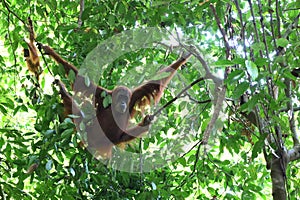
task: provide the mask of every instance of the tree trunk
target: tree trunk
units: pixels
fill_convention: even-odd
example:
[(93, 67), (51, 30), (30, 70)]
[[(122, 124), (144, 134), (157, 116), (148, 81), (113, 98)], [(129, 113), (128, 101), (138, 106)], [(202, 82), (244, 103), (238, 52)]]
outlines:
[(276, 200), (286, 200), (287, 198), (287, 196), (285, 184), (286, 168), (282, 165), (284, 165), (280, 158), (273, 156), (271, 164), (271, 171), (272, 187), (272, 191), (273, 199)]

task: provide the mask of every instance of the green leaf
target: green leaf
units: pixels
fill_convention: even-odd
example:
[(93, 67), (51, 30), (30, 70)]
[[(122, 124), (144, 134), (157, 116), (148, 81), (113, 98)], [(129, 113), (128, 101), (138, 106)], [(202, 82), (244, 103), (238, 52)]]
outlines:
[(106, 91), (102, 91), (100, 95), (102, 96), (100, 97), (106, 97), (107, 96), (107, 92)]
[(236, 82), (238, 80), (239, 80), (245, 76), (245, 74), (244, 70), (236, 70), (230, 73), (225, 81), (226, 84), (232, 84)]
[(242, 193), (242, 199), (245, 200), (251, 200), (256, 199), (255, 196), (256, 195), (252, 192), (250, 191), (252, 190), (244, 190)]
[(105, 96), (105, 98), (103, 100), (103, 104), (104, 108), (106, 108), (111, 105), (112, 101), (112, 99), (111, 95), (109, 95)]
[(68, 138), (73, 134), (74, 130), (73, 127), (72, 129), (68, 129), (62, 132), (61, 137), (62, 138)]
[(260, 94), (255, 94), (257, 95), (253, 95), (252, 98), (248, 99), (250, 100), (244, 105), (247, 105), (247, 110), (248, 112), (252, 111), (257, 104), (260, 98)]
[(91, 82), (90, 83), (90, 79), (87, 75), (83, 78), (85, 78), (84, 81), (85, 79), (85, 84), (88, 88), (90, 86)]
[(53, 136), (53, 134), (56, 132), (53, 130), (46, 130), (46, 132), (44, 134), (46, 137)]
[(276, 39), (278, 40), (276, 41), (278, 46), (285, 47), (289, 44), (289, 41), (287, 39), (283, 38), (278, 38), (280, 39)]
[(14, 109), (14, 101), (9, 98), (6, 98), (5, 100), (6, 102), (5, 103), (6, 107), (11, 108), (9, 109)]
[(0, 112), (2, 112), (5, 116), (7, 113), (7, 109), (3, 106), (0, 104)]
[(69, 114), (68, 117), (73, 119), (77, 119), (81, 117), (78, 115)]
[(261, 41), (260, 43), (256, 43), (252, 44), (251, 48), (256, 51), (263, 50), (264, 49), (264, 45)]
[(233, 62), (229, 60), (220, 60), (216, 61), (213, 65), (214, 66), (230, 66), (234, 65), (234, 62)]
[(48, 160), (45, 167), (46, 169), (46, 170), (50, 171), (52, 169), (52, 165), (53, 161), (52, 160)]
[(245, 59), (243, 58), (236, 58), (231, 61), (235, 64), (241, 64), (241, 65), (245, 64)]
[(262, 139), (261, 139), (255, 143), (253, 147), (252, 154), (252, 159), (254, 160), (262, 150), (264, 144), (264, 140)]
[(111, 14), (110, 14), (108, 18), (108, 22), (111, 27), (114, 27), (115, 25), (115, 16)]
[(80, 130), (83, 131), (84, 131), (86, 127), (84, 122), (81, 122), (79, 126)]
[(183, 157), (182, 157), (178, 159), (178, 161), (184, 168), (186, 165), (186, 159)]
[(283, 77), (284, 76), (286, 78), (293, 80), (296, 80), (296, 77), (289, 71), (284, 71)]
[(63, 129), (67, 129), (74, 126), (72, 120), (69, 118), (65, 118), (63, 122), (59, 125), (59, 128)]
[(127, 10), (127, 8), (125, 4), (123, 3), (125, 2), (120, 1), (117, 7), (117, 12), (121, 15), (126, 14)]
[(81, 16), (82, 20), (83, 21), (84, 21), (89, 18), (89, 17), (91, 13), (91, 7), (89, 7), (85, 9), (84, 10), (82, 14), (82, 18)]
[(250, 75), (253, 81), (254, 80), (258, 77), (258, 69), (255, 63), (251, 61), (247, 60), (245, 61), (247, 62), (245, 62), (247, 70)]
[(268, 60), (265, 58), (259, 58), (261, 57), (257, 58), (255, 61), (255, 64), (260, 67), (261, 67), (268, 64)]
[(72, 82), (76, 81), (75, 80), (76, 75), (74, 71), (72, 70), (70, 70), (68, 76), (69, 80)]
[(243, 82), (239, 84), (238, 84), (233, 93), (233, 99), (238, 99), (242, 96), (240, 95), (243, 95), (249, 87), (249, 83), (247, 82)]
[(70, 167), (69, 170), (70, 173), (74, 178), (76, 174), (74, 168)]
[(154, 190), (158, 189), (157, 188), (156, 184), (153, 182), (151, 182), (152, 188)]

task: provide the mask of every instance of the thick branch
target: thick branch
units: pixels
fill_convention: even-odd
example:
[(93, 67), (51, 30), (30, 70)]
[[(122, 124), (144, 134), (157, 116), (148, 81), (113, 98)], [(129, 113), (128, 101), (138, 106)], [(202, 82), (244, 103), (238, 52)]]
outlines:
[(300, 145), (296, 146), (292, 149), (288, 150), (288, 153), (289, 161), (293, 161), (298, 160), (300, 159)]
[(285, 83), (286, 87), (285, 92), (287, 99), (289, 99), (289, 101), (287, 103), (287, 107), (289, 114), (289, 120), (290, 132), (291, 130), (294, 146), (298, 146), (299, 144), (299, 137), (296, 130), (295, 119), (295, 117), (293, 103), (291, 92), (291, 80), (287, 79), (286, 78)]
[(222, 108), (224, 99), (225, 99), (226, 91), (226, 87), (223, 85), (216, 85), (216, 93), (217, 99), (216, 101), (214, 110), (213, 115), (203, 135), (203, 140), (202, 138), (203, 144), (207, 144), (209, 137), (211, 133), (218, 118)]

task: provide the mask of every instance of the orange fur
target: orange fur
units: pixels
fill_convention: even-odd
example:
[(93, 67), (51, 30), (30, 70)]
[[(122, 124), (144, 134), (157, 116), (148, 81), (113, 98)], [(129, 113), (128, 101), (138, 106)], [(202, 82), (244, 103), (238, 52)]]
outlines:
[[(88, 96), (92, 95), (92, 97), (96, 112), (96, 117), (92, 118), (85, 126), (85, 131), (87, 134), (87, 142), (88, 148), (92, 149), (95, 153), (97, 155), (104, 157), (111, 157), (112, 146), (116, 145), (123, 144), (135, 138), (148, 131), (149, 126), (152, 119), (145, 117), (143, 121), (133, 128), (128, 127), (130, 118), (134, 116), (137, 107), (141, 109), (147, 105), (149, 105), (152, 99), (156, 103), (159, 101), (166, 87), (180, 66), (186, 63), (187, 59), (191, 56), (190, 54), (178, 60), (169, 66), (160, 71), (159, 73), (167, 72), (168, 75), (158, 80), (149, 81), (132, 90), (123, 86), (118, 86), (113, 90), (108, 90), (92, 82), (88, 87), (85, 83), (84, 77), (80, 76), (76, 67), (61, 58), (51, 47), (41, 45), (41, 46), (45, 53), (49, 55), (57, 62), (63, 65), (68, 76), (69, 70), (73, 70), (76, 75), (76, 87), (73, 87), (75, 94), (79, 93), (87, 97)], [(74, 118), (74, 123), (79, 127), (85, 117), (80, 107), (75, 103), (73, 99), (66, 90), (62, 82), (58, 81), (65, 109), (71, 114), (79, 116), (78, 118)], [(107, 96), (111, 96), (112, 102), (110, 106), (104, 106), (103, 101), (104, 103), (103, 91)], [(117, 107), (122, 104), (121, 108)], [(124, 109), (124, 112), (119, 110)]]
[(29, 23), (28, 27), (30, 35), (29, 36), (29, 42), (27, 42), (28, 48), (29, 49), (24, 49), (24, 54), (28, 69), (30, 71), (34, 73), (37, 79), (39, 79), (39, 76), (41, 72), (39, 56), (38, 57), (37, 49), (34, 43), (35, 37), (33, 28), (32, 21), (29, 17), (28, 19), (28, 23)]

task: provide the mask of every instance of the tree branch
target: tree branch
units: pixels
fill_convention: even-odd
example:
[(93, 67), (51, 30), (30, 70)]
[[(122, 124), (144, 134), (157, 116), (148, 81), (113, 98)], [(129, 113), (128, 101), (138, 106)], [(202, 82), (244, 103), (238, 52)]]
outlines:
[(217, 99), (215, 105), (214, 111), (211, 119), (203, 135), (203, 140), (202, 138), (203, 144), (207, 144), (209, 137), (212, 131), (217, 120), (222, 109), (224, 98), (225, 100), (226, 91), (226, 87), (222, 84), (223, 85), (219, 84), (221, 85), (216, 85), (216, 93)]
[(245, 33), (245, 29), (242, 16), (242, 12), (240, 8), (239, 4), (237, 0), (234, 0), (239, 16), (241, 28), (241, 35), (243, 43), (243, 49), (245, 58), (247, 58), (247, 50), (246, 46)]
[(288, 151), (289, 161), (294, 161), (300, 159), (300, 145), (299, 145), (297, 146), (296, 146), (293, 148), (289, 150)]
[(171, 100), (167, 102), (164, 106), (159, 109), (153, 114), (150, 117), (150, 119), (153, 119), (156, 115), (160, 114), (162, 110), (163, 110), (170, 105), (175, 101), (184, 93), (194, 85), (200, 82), (201, 81), (202, 81), (205, 79), (202, 77), (194, 81), (189, 85), (186, 87), (181, 91)]
[(8, 11), (8, 12), (13, 14), (16, 18), (24, 24), (26, 24), (24, 20), (23, 20), (14, 12), (10, 9), (6, 1), (4, 0), (2, 0), (2, 1), (4, 5)]
[(229, 58), (230, 54), (230, 46), (229, 44), (227, 35), (224, 29), (221, 24), (221, 22), (216, 12), (216, 10), (214, 6), (212, 5), (214, 4), (210, 4), (210, 7), (214, 15), (218, 26), (223, 38), (224, 43), (226, 50), (226, 57)]
[(83, 23), (82, 19), (82, 15), (84, 10), (84, 6), (85, 4), (84, 0), (80, 0), (80, 11), (78, 19), (78, 29), (81, 28), (81, 27)]

